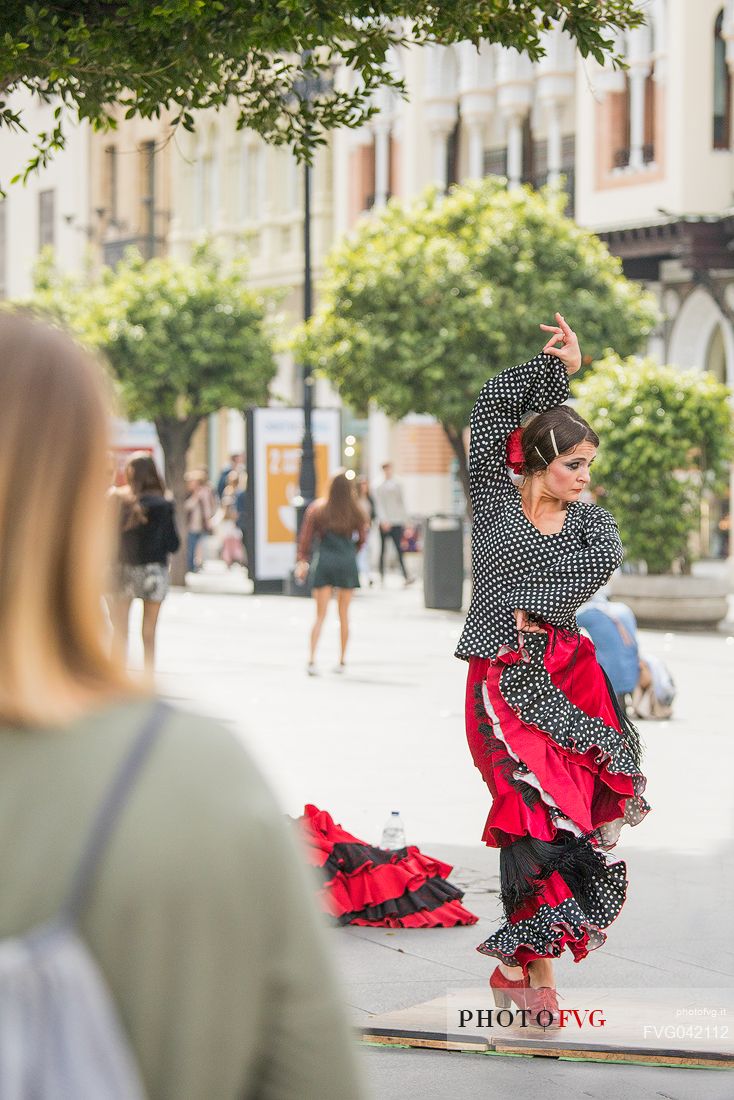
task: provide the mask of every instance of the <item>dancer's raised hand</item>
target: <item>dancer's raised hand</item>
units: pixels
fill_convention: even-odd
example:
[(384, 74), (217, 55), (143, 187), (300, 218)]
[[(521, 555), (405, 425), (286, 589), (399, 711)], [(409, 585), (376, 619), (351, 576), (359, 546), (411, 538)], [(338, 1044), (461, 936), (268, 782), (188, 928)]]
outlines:
[(555, 317), (557, 324), (553, 326), (542, 324), (538, 326), (545, 331), (552, 333), (543, 349), (544, 353), (554, 355), (562, 361), (569, 376), (579, 370), (582, 362), (582, 358), (577, 337), (560, 313), (556, 313)]

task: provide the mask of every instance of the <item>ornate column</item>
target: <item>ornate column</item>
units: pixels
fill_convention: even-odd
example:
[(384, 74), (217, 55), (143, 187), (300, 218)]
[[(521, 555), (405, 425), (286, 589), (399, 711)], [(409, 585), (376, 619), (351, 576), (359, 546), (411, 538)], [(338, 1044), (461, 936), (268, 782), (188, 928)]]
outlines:
[(536, 97), (545, 109), (547, 132), (547, 165), (549, 182), (557, 182), (562, 172), (562, 121), (564, 105), (573, 100), (575, 85), (575, 56), (573, 42), (560, 29), (555, 28), (543, 36), (546, 54), (537, 65)]
[(424, 111), (430, 139), (430, 153), (431, 157), (430, 174), (431, 180), (440, 190), (445, 190), (448, 184), (447, 171), (447, 140), (456, 123), (458, 108), (457, 98), (458, 94), (455, 56), (451, 47), (431, 46), (425, 50), (426, 68)]
[(426, 117), (430, 136), (431, 158), (431, 180), (440, 190), (446, 190), (448, 183), (447, 139), (453, 130), (457, 120), (457, 105), (455, 101), (445, 101), (436, 100), (426, 103)]
[[(457, 122), (457, 108), (456, 103), (444, 105), (440, 103), (431, 103), (430, 109), (437, 112), (429, 114), (428, 121), (428, 131), (430, 135), (430, 181), (442, 190), (446, 190), (448, 183), (448, 155), (447, 142), (450, 134)], [(446, 112), (435, 110), (446, 106)]]
[(459, 86), (461, 118), (468, 136), (468, 178), (481, 178), (484, 174), (484, 153), (486, 128), (491, 119), (494, 102), (494, 48), (483, 42), (478, 50), (472, 43), (464, 42), (459, 46), (460, 70)]
[(562, 169), (562, 143), (561, 120), (562, 106), (558, 99), (553, 98), (546, 101), (547, 137), (547, 151), (548, 183), (555, 183), (559, 181)]
[(511, 189), (520, 186), (522, 181), (523, 163), (523, 126), (524, 114), (517, 111), (504, 111), (506, 125), (507, 141), (507, 169), (508, 185)]
[(507, 165), (508, 185), (511, 189), (521, 183), (523, 171), (523, 122), (532, 104), (533, 80), (532, 66), (528, 58), (514, 50), (502, 49), (499, 53), (497, 72), (497, 103), (506, 124), (507, 142)]

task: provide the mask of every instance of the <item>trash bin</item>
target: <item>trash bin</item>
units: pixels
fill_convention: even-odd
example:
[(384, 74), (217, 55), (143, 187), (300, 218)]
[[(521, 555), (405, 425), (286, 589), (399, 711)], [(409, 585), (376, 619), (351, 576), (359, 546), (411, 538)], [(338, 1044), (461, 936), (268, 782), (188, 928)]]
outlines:
[(463, 594), (463, 523), (461, 517), (441, 515), (427, 517), (425, 529), (423, 573), (424, 591), (424, 603), (427, 608), (454, 610), (461, 610)]

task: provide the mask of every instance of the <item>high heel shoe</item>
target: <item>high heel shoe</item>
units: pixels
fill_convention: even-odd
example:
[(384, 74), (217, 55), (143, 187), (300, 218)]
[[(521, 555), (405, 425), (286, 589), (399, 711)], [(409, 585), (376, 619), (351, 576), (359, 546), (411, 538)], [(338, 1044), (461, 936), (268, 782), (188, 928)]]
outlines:
[(508, 980), (497, 966), (489, 980), (495, 1004), (498, 1009), (511, 1009), (513, 1002), (518, 1008), (528, 1010), (528, 1018), (526, 1026), (546, 1031), (560, 1027), (560, 1012), (558, 1002), (559, 993), (552, 987), (530, 987), (528, 978), (518, 981)]
[[(559, 995), (556, 989), (545, 986), (544, 987), (530, 988), (527, 992), (527, 1001), (526, 1006), (530, 1012), (529, 1026), (540, 1028), (545, 1032), (550, 1029), (557, 1029), (560, 1025), (560, 1012), (558, 1002)], [(540, 1020), (539, 1013), (543, 1014)]]
[(525, 992), (529, 991), (529, 979), (524, 976), (522, 980), (516, 981), (506, 978), (498, 966), (490, 976), (489, 981), (495, 1004), (497, 1008), (510, 1008), (513, 1001), (521, 1008), (526, 1008), (524, 997)]

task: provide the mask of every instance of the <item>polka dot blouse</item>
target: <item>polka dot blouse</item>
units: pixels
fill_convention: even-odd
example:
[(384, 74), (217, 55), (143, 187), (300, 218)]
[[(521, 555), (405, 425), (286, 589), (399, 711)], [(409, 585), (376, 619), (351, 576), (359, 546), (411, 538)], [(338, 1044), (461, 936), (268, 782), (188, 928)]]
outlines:
[(495, 658), (501, 646), (517, 647), (518, 638), (513, 613), (516, 608), (536, 614), (554, 625), (577, 631), (575, 610), (606, 582), (624, 558), (616, 521), (606, 509), (579, 501), (570, 502), (561, 532), (545, 536), (527, 518), (522, 508), (520, 491), (510, 478), (506, 463), (506, 439), (530, 411), (542, 412), (565, 402), (569, 395), (567, 371), (558, 358), (541, 353), (526, 363), (506, 369), (486, 382), (472, 411), (469, 469), (473, 512), (472, 549), (473, 594), (466, 622), (455, 655), (463, 659), (473, 656)]

